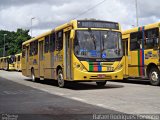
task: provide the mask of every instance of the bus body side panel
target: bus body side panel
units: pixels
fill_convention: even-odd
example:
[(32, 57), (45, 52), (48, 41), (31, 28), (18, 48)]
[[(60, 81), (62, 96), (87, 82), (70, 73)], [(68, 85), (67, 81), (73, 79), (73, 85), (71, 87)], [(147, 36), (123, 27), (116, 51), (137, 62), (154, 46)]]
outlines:
[(148, 64), (153, 63), (157, 65), (158, 65), (159, 61), (159, 50), (147, 49), (149, 50), (145, 50), (144, 52), (145, 60), (145, 66), (150, 65)]
[(51, 77), (51, 55), (48, 51), (48, 53), (45, 53), (44, 56), (44, 78), (46, 78), (50, 79)]
[(55, 59), (54, 52), (50, 52), (50, 54), (51, 58), (50, 56), (51, 61), (50, 59), (51, 64), (50, 62), (51, 66), (51, 78), (49, 79), (56, 79), (56, 74), (57, 76), (56, 72), (55, 63)]
[(26, 64), (25, 57), (23, 56), (21, 61), (22, 67), (22, 74), (25, 76), (27, 76), (26, 70), (26, 66), (25, 62)]
[(131, 51), (129, 52), (128, 61), (128, 70), (129, 76), (135, 77), (139, 77), (139, 75), (138, 68), (142, 66), (138, 63), (139, 56), (139, 52), (137, 51)]

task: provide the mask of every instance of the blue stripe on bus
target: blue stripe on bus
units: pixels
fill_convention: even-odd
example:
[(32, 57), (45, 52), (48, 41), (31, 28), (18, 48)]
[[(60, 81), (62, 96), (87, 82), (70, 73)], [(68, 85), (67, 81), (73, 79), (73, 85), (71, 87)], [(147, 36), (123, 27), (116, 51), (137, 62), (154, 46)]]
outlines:
[(102, 71), (102, 67), (99, 61), (98, 63), (98, 71)]

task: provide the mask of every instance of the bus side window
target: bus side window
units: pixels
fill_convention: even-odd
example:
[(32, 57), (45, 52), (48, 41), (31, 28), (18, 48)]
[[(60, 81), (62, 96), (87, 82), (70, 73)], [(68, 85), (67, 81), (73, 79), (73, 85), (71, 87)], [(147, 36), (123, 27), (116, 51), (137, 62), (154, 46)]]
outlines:
[(38, 40), (34, 41), (34, 55), (37, 55), (38, 53)]
[(61, 50), (63, 49), (63, 30), (59, 31), (56, 33), (56, 50), (60, 51)]
[(50, 48), (49, 47), (49, 36), (46, 36), (45, 39), (45, 48), (44, 52), (47, 53), (48, 53)]
[(30, 44), (29, 51), (29, 55), (32, 56), (33, 56), (32, 53), (34, 44), (33, 43), (32, 41)]
[(146, 30), (145, 33), (145, 48), (147, 49), (151, 49), (159, 47), (158, 46), (159, 36), (159, 32), (158, 28), (156, 28), (154, 29)]
[(52, 53), (55, 49), (55, 33), (52, 33), (50, 36), (50, 50)]
[(131, 33), (130, 36), (130, 49), (131, 51), (138, 50), (142, 48), (142, 32), (134, 32), (136, 33)]
[(30, 56), (37, 55), (38, 51), (38, 40), (36, 40), (30, 43)]

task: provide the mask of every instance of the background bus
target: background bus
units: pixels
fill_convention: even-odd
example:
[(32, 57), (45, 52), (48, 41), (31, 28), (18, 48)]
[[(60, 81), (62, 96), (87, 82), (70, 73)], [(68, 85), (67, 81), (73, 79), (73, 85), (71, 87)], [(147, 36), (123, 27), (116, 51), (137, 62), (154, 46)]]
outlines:
[(130, 29), (123, 32), (123, 47), (125, 48), (124, 51), (125, 61), (124, 78), (129, 78), (127, 77), (135, 78), (139, 78), (137, 77), (144, 78), (149, 78), (152, 85), (159, 85), (160, 83), (160, 70), (159, 72), (160, 66), (160, 59), (159, 55), (160, 51), (159, 49), (160, 45), (159, 39), (160, 41), (160, 22), (152, 24), (150, 24), (142, 27)]
[(6, 57), (6, 61), (5, 64), (6, 62), (5, 66), (5, 70), (15, 70), (15, 55), (11, 55)]
[(16, 54), (15, 57), (15, 61), (14, 59), (15, 63), (14, 61), (15, 65), (15, 70), (17, 71), (21, 71), (22, 69), (21, 70), (21, 65), (22, 53), (18, 54)]
[(54, 79), (58, 80), (59, 87), (64, 87), (66, 81), (92, 81), (96, 82), (98, 86), (104, 86), (107, 80), (123, 80), (123, 59), (122, 42), (122, 38), (120, 26), (118, 23), (112, 22), (92, 20), (73, 20), (68, 23), (57, 27), (53, 30), (31, 39), (23, 43), (22, 50), (22, 74), (25, 76), (32, 77), (32, 81), (38, 80), (40, 78)]
[(12, 55), (5, 57), (1, 57), (0, 60), (0, 69), (7, 70), (15, 70), (15, 66), (14, 61), (15, 56), (13, 55)]

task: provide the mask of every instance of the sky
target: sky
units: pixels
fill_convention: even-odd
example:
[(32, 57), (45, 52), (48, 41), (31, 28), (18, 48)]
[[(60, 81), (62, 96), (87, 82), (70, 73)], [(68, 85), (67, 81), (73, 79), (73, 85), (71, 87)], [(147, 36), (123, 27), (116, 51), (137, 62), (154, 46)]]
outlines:
[[(121, 24), (122, 30), (125, 30), (131, 28), (136, 25), (136, 11), (135, 2), (136, 0), (0, 0), (0, 29), (12, 31), (16, 31), (17, 28), (30, 29), (31, 27), (31, 18), (35, 18), (36, 19), (32, 19), (32, 35), (35, 36), (39, 34), (52, 29), (57, 26), (65, 23), (68, 22), (73, 19), (77, 19), (94, 18), (100, 20), (102, 20), (118, 22)], [(156, 22), (160, 22), (160, 14), (159, 10), (160, 6), (160, 0), (137, 0), (138, 9), (139, 26), (145, 25), (147, 24)], [(81, 13), (86, 13), (84, 14)]]

